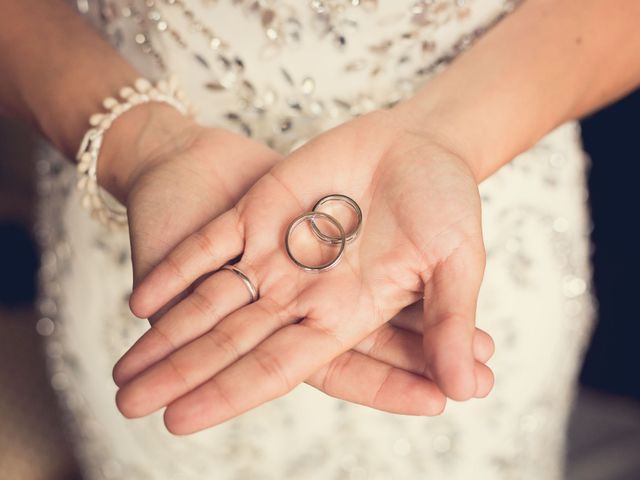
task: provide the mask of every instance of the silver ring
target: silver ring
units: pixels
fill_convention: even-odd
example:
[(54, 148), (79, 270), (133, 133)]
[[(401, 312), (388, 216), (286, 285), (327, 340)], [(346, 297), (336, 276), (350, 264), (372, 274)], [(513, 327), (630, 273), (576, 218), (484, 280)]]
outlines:
[(226, 265), (222, 267), (222, 270), (227, 270), (237, 275), (243, 282), (247, 288), (249, 292), (251, 299), (250, 303), (257, 301), (259, 297), (258, 291), (256, 287), (246, 274), (234, 265)]
[[(298, 266), (304, 270), (310, 272), (322, 272), (330, 269), (336, 266), (342, 257), (346, 243), (346, 236), (342, 225), (333, 217), (327, 213), (312, 211), (303, 214), (294, 219), (289, 226), (285, 238), (285, 244), (286, 252), (290, 259)], [(304, 264), (297, 259), (293, 254), (290, 248), (290, 239), (293, 232), (299, 225), (305, 221), (310, 220), (313, 226), (313, 222), (317, 217), (322, 217), (329, 221), (337, 228), (340, 233), (339, 243), (340, 245), (337, 255), (332, 260), (316, 266)]]
[[(339, 194), (333, 194), (320, 198), (311, 211), (317, 212), (320, 207), (328, 202), (337, 201), (343, 202), (349, 205), (355, 212), (357, 219), (357, 223), (354, 229), (346, 235), (346, 243), (352, 242), (359, 234), (362, 225), (363, 215), (359, 205), (351, 198), (345, 195)], [(323, 233), (317, 225), (315, 219), (311, 219), (311, 225), (314, 233), (318, 238), (326, 243), (335, 244), (341, 243), (341, 238)]]

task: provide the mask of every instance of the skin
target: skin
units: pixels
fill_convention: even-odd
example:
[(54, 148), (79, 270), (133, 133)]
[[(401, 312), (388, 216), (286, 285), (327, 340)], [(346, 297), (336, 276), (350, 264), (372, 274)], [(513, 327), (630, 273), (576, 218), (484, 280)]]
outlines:
[[(445, 148), (420, 136), (411, 138), (402, 125), (394, 126), (388, 112), (381, 111), (366, 115), (317, 137), (278, 164), (246, 193), (239, 203), (178, 246), (141, 284), (130, 300), (134, 312), (146, 316), (205, 273), (215, 270), (242, 253), (240, 267), (260, 289), (261, 298), (255, 303), (240, 308), (219, 321), (212, 330), (173, 353), (119, 390), (118, 403), (125, 416), (142, 416), (170, 402), (164, 418), (171, 432), (186, 433), (226, 420), (269, 399), (283, 395), (329, 361), (358, 344), (404, 308), (425, 296), (424, 355), (428, 375), (454, 399), (472, 398), (477, 390), (476, 376), (492, 378), (487, 367), (475, 363), (472, 347), (476, 301), (485, 262), (480, 225), (480, 203), (476, 184), (467, 165)], [(364, 215), (362, 234), (346, 250), (340, 266), (316, 275), (299, 270), (283, 252), (282, 241), (288, 222), (328, 192), (343, 192), (358, 200)], [(242, 282), (231, 282), (227, 271), (211, 275), (200, 285), (201, 295), (208, 295), (206, 304), (225, 311), (237, 297), (247, 296)], [(189, 310), (179, 305), (165, 316), (192, 318)], [(350, 164), (347, 176), (338, 174), (346, 162)]]
[[(229, 132), (197, 128), (185, 131), (183, 142), (176, 150), (160, 150), (151, 170), (140, 173), (128, 196), (131, 224), (136, 226), (131, 231), (132, 251), (141, 253), (132, 255), (137, 279), (152, 264), (150, 260), (166, 254), (167, 244), (159, 244), (157, 239), (174, 243), (176, 223), (192, 230), (195, 223), (211, 217), (212, 205), (218, 213), (232, 205), (259, 175), (266, 172), (281, 157), (264, 146)], [(444, 407), (445, 397), (434, 384), (423, 376), (426, 368), (424, 358), (413, 350), (408, 353), (406, 345), (420, 347), (420, 336), (406, 329), (386, 326), (343, 357), (319, 365), (316, 374), (309, 372), (309, 383), (332, 395), (385, 410), (408, 414), (435, 414)], [(247, 290), (230, 272), (221, 272), (194, 285), (196, 277), (156, 305), (174, 304), (185, 289), (193, 292), (167, 312), (152, 319), (152, 327), (113, 371), (117, 385), (126, 384), (157, 361), (162, 361), (160, 369), (181, 385), (196, 383), (188, 369), (179, 368), (179, 361), (169, 355), (176, 349), (204, 334), (198, 362), (216, 364), (216, 358), (229, 352), (222, 339), (221, 330), (217, 328), (213, 347), (207, 333), (222, 319), (247, 303)], [(128, 411), (127, 416), (138, 416), (163, 406), (176, 395), (173, 383), (167, 387), (172, 393), (163, 393), (164, 384), (147, 381), (142, 384), (151, 387), (143, 410)], [(475, 355), (487, 361), (493, 349), (492, 342), (484, 332), (477, 331)], [(483, 364), (477, 363), (478, 375), (483, 376), (475, 395), (484, 397), (491, 388), (492, 378)], [(237, 288), (220, 298), (215, 297), (216, 285), (233, 282)], [(258, 320), (243, 324), (256, 334), (260, 334)], [(142, 374), (151, 379), (158, 377), (158, 367)], [(224, 162), (210, 162), (211, 152), (215, 152)], [(352, 389), (356, 376), (365, 388)], [(235, 169), (227, 166), (241, 163), (247, 168)], [(386, 392), (383, 396), (375, 394), (382, 388)], [(387, 344), (380, 348), (383, 339)]]
[[(479, 385), (473, 352), (475, 306), (484, 264), (477, 184), (559, 124), (586, 114), (636, 87), (640, 79), (640, 38), (635, 25), (640, 15), (640, 3), (633, 1), (531, 1), (509, 16), (416, 95), (387, 112), (375, 111), (324, 133), (295, 152), (260, 179), (236, 205), (180, 244), (135, 290), (130, 301), (133, 313), (147, 316), (191, 281), (242, 253), (239, 266), (260, 288), (262, 299), (225, 317), (208, 334), (187, 344), (121, 388), (117, 402), (124, 415), (141, 416), (167, 402), (165, 422), (169, 430), (181, 435), (216, 425), (289, 391), (315, 368), (351, 348), (394, 316), (400, 309), (424, 296), (423, 347), (428, 373), (447, 396), (460, 400), (471, 398)], [(282, 251), (282, 238), (288, 222), (325, 194), (337, 192), (356, 198), (364, 212), (364, 226), (360, 238), (348, 249), (340, 267), (314, 276), (297, 270)], [(223, 341), (230, 354), (205, 363), (197, 362), (212, 337)], [(221, 282), (210, 276), (210, 295), (219, 303), (242, 285)], [(275, 327), (261, 331), (245, 329), (245, 322), (256, 318)], [(149, 398), (152, 386), (163, 392), (160, 400)]]
[[(206, 128), (162, 104), (147, 104), (128, 111), (107, 132), (100, 157), (98, 176), (99, 184), (126, 205), (128, 210), (135, 286), (183, 239), (232, 206), (251, 185), (282, 159), (281, 155), (258, 142), (220, 128)], [(136, 79), (139, 74), (63, 1), (55, 0), (43, 3), (37, 0), (0, 0), (0, 72), (0, 113), (28, 123), (45, 135), (60, 151), (72, 158), (86, 128), (88, 116), (101, 109), (100, 101)], [(426, 370), (423, 355), (413, 347), (422, 341), (415, 311), (409, 310), (370, 336), (354, 349), (311, 372), (308, 382), (331, 395), (385, 410), (408, 414), (435, 414), (443, 409), (446, 398), (433, 381), (423, 375)], [(201, 291), (197, 284), (188, 286), (150, 319), (152, 327), (138, 345), (145, 345), (143, 356), (129, 355), (128, 363), (121, 363), (114, 373), (115, 382), (124, 384), (178, 347), (200, 335), (233, 310), (233, 304), (215, 314), (202, 308), (194, 312), (190, 323), (175, 321), (161, 313), (190, 293)], [(476, 330), (474, 351), (480, 373), (493, 352), (493, 341), (484, 331)], [(483, 374), (475, 395), (484, 397), (492, 387), (492, 378)], [(171, 344), (163, 343), (164, 330), (182, 336)], [(236, 297), (238, 307), (247, 301), (243, 294)]]

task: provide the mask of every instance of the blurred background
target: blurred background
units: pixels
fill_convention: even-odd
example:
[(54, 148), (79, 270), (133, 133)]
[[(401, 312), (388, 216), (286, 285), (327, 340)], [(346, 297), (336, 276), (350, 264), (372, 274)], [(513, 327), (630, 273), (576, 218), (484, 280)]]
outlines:
[[(599, 304), (599, 321), (581, 373), (579, 394), (573, 414), (569, 434), (568, 480), (640, 480), (640, 315), (638, 308), (640, 256), (638, 227), (640, 200), (637, 186), (640, 178), (640, 91), (582, 121), (584, 146), (593, 161), (589, 178), (590, 204), (594, 228), (592, 233), (595, 291)], [(33, 150), (33, 135), (23, 127), (0, 119), (0, 479), (24, 480), (80, 480), (59, 412), (46, 373), (35, 311), (33, 305), (37, 292), (38, 251), (32, 232), (35, 197)]]

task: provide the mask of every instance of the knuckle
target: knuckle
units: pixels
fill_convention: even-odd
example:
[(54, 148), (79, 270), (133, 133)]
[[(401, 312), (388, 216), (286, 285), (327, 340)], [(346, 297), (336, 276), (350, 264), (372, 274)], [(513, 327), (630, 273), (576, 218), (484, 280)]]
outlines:
[(173, 276), (180, 278), (183, 282), (187, 282), (187, 276), (184, 271), (182, 263), (180, 262), (175, 253), (172, 253), (167, 256), (165, 260), (165, 264), (167, 268)]
[(206, 334), (206, 338), (213, 343), (214, 347), (225, 352), (234, 360), (238, 359), (242, 356), (242, 352), (238, 347), (232, 336), (219, 328), (212, 330)]
[(370, 354), (375, 355), (379, 352), (384, 351), (391, 343), (394, 339), (396, 335), (396, 330), (391, 327), (384, 327), (386, 328), (379, 329), (375, 335), (373, 343), (369, 352)]
[(350, 351), (333, 360), (326, 371), (321, 386), (323, 391), (329, 394), (333, 389), (333, 387), (336, 383), (336, 379), (339, 379), (346, 368), (354, 356), (354, 352)]
[(169, 347), (171, 350), (175, 350), (177, 346), (175, 344), (168, 334), (163, 331), (161, 324), (155, 323), (156, 324), (151, 324), (149, 332), (153, 334)]
[(336, 345), (340, 347), (340, 349), (345, 350), (345, 345), (348, 343), (340, 337), (337, 332), (330, 327), (325, 326), (322, 320), (318, 320), (311, 318), (307, 318), (304, 322), (304, 326), (309, 329), (314, 333), (319, 334), (336, 343)]
[(242, 408), (237, 404), (225, 389), (220, 383), (216, 377), (213, 377), (208, 383), (208, 387), (212, 389), (216, 394), (217, 392), (217, 397), (221, 398), (227, 406), (234, 417), (240, 415), (242, 412)]
[(254, 357), (259, 366), (271, 382), (275, 381), (276, 388), (275, 393), (277, 396), (291, 391), (295, 385), (294, 382), (289, 379), (281, 362), (276, 355), (273, 354), (262, 348), (256, 348), (254, 351)]
[(276, 326), (281, 327), (285, 326), (288, 322), (287, 321), (288, 317), (287, 310), (274, 300), (268, 297), (263, 297), (261, 301), (255, 304), (258, 309), (262, 310), (264, 314), (271, 318), (275, 319), (277, 323)]
[(208, 257), (215, 257), (215, 249), (214, 245), (209, 236), (201, 231), (197, 231), (193, 234), (192, 239), (197, 250), (202, 254)]
[(370, 404), (375, 408), (381, 405), (382, 403), (381, 397), (386, 388), (387, 384), (389, 381), (393, 373), (393, 368), (389, 367), (387, 372), (386, 372), (385, 376), (380, 383), (379, 387), (376, 389), (371, 398)]
[(196, 288), (193, 292), (189, 297), (191, 305), (200, 313), (206, 316), (210, 315), (215, 311), (215, 307), (212, 301), (207, 294), (203, 292), (200, 288)]
[(175, 360), (172, 356), (168, 356), (166, 360), (168, 366), (174, 373), (176, 377), (179, 381), (181, 383), (185, 386), (187, 390), (191, 390), (196, 386), (192, 385), (186, 372), (181, 369)]

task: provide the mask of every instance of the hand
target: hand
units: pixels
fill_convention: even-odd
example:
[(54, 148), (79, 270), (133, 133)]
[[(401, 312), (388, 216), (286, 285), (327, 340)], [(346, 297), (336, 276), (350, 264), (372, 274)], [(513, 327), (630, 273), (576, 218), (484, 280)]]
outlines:
[[(179, 245), (134, 291), (130, 304), (135, 315), (148, 316), (196, 279), (242, 254), (239, 266), (259, 287), (262, 299), (241, 309), (239, 302), (247, 303), (245, 286), (227, 272), (216, 273), (201, 284), (202, 291), (188, 304), (183, 302), (168, 313), (177, 325), (203, 305), (222, 313), (223, 320), (208, 334), (189, 344), (121, 389), (117, 402), (125, 415), (141, 416), (171, 401), (164, 416), (169, 430), (178, 433), (187, 433), (214, 425), (284, 393), (355, 346), (405, 307), (425, 297), (422, 371), (455, 400), (487, 395), (493, 381), (490, 369), (474, 358), (474, 321), (476, 302), (484, 265), (477, 184), (466, 163), (452, 149), (431, 138), (411, 132), (392, 112), (376, 111), (328, 131), (292, 154), (256, 183), (238, 204)], [(365, 215), (360, 238), (348, 246), (341, 264), (333, 270), (315, 275), (299, 270), (283, 252), (283, 235), (290, 221), (328, 193), (345, 193), (358, 201)], [(445, 398), (437, 396), (433, 387), (415, 398), (407, 388), (404, 396), (419, 414), (436, 414), (442, 410)], [(217, 346), (215, 362), (207, 353)]]
[[(135, 285), (177, 244), (189, 234), (233, 205), (251, 185), (282, 158), (278, 153), (259, 143), (225, 130), (201, 127), (170, 109), (151, 104), (148, 109), (135, 109), (117, 123), (109, 133), (101, 161), (101, 178), (128, 206)], [(396, 328), (384, 328), (374, 334), (362, 346), (361, 353), (351, 352), (336, 360), (335, 364), (345, 364), (343, 368), (322, 367), (309, 381), (332, 394), (367, 403), (380, 388), (380, 381), (388, 377), (384, 389), (389, 399), (377, 403), (401, 411), (403, 396), (395, 390), (416, 385), (416, 393), (434, 390), (432, 384), (407, 372), (415, 372), (423, 362), (419, 354), (412, 359), (405, 351), (406, 344), (420, 346), (420, 335)], [(175, 322), (171, 316), (160, 319), (160, 313), (151, 318), (152, 326), (125, 363), (120, 363), (113, 374), (116, 381), (121, 386), (154, 362), (163, 358), (179, 346), (212, 327), (216, 318), (214, 312), (200, 311), (189, 317), (189, 324)], [(191, 291), (196, 299), (202, 290), (190, 285), (164, 306), (165, 311)], [(487, 335), (478, 335), (479, 356), (490, 356), (491, 345)], [(354, 391), (353, 386), (355, 377), (370, 379), (365, 388)], [(175, 333), (188, 326), (190, 330), (178, 339)], [(382, 339), (391, 345), (383, 349), (379, 348)], [(171, 336), (171, 345), (164, 340)], [(228, 313), (221, 309), (218, 316)]]
[(221, 128), (208, 128), (200, 126), (190, 118), (163, 104), (150, 103), (133, 109), (116, 122), (107, 133), (100, 160), (98, 176), (100, 184), (127, 206), (132, 252), (134, 287), (170, 250), (191, 233), (234, 204), (255, 181), (281, 160), (282, 156), (265, 145)]

